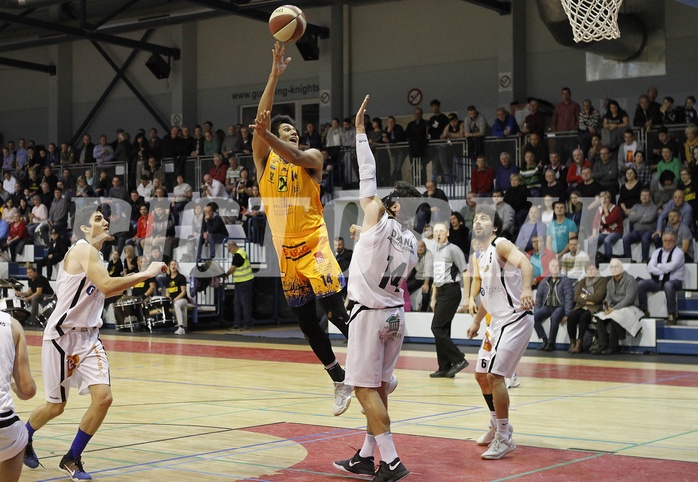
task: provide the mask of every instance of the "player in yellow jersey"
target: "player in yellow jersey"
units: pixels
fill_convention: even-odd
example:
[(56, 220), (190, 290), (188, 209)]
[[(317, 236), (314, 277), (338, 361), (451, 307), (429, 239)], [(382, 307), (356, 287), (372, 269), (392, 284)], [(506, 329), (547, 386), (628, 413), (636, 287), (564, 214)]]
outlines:
[(345, 373), (335, 357), (328, 335), (322, 328), (316, 313), (315, 301), (317, 297), (328, 319), (348, 338), (347, 314), (340, 293), (345, 285), (345, 279), (333, 254), (323, 216), (323, 209), (320, 200), (320, 185), (322, 178), (323, 157), (318, 149), (300, 150), (298, 133), (290, 116), (278, 116), (270, 119), (278, 78), (286, 69), (291, 59), (284, 58), (285, 48), (277, 42), (274, 47), (271, 72), (259, 105), (255, 121), (252, 145), (257, 178), (280, 267), (283, 291), (303, 333), (335, 384), (334, 415), (341, 415), (350, 406), (352, 386), (344, 386)]

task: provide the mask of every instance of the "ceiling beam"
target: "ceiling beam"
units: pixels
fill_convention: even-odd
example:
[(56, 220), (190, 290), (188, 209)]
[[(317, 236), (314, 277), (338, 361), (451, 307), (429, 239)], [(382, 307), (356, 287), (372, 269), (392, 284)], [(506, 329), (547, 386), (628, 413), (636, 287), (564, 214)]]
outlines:
[(77, 37), (134, 49), (139, 49), (172, 57), (175, 61), (180, 59), (180, 50), (151, 43), (138, 41), (97, 32), (41, 20), (26, 18), (16, 15), (9, 14), (5, 12), (0, 12), (0, 20), (39, 28)]
[(56, 65), (47, 65), (41, 64), (25, 61), (7, 58), (5, 57), (0, 57), (0, 65), (4, 65), (14, 67), (25, 70), (29, 70), (47, 73), (52, 76), (56, 74)]
[(509, 1), (491, 0), (463, 0), (476, 5), (485, 8), (492, 10), (502, 15), (507, 15), (511, 14), (511, 5)]

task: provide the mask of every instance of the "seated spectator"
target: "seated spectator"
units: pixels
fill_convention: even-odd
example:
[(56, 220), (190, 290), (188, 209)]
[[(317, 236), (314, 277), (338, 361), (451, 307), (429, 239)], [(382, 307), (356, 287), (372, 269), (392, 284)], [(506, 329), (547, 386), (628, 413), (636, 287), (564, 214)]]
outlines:
[(470, 233), (468, 229), (465, 225), (464, 219), (460, 213), (455, 211), (451, 213), (450, 220), (448, 241), (453, 244), (459, 247), (467, 260), (470, 250)]
[(491, 135), (495, 137), (501, 137), (517, 135), (519, 132), (519, 127), (514, 116), (510, 115), (505, 109), (500, 107), (496, 112), (496, 118), (492, 126)]
[[(681, 170), (680, 182), (676, 189), (682, 189), (684, 193), (685, 202), (690, 205), (694, 214), (698, 212), (698, 179), (693, 178), (690, 168), (684, 167)], [(694, 215), (694, 222), (698, 220)], [(695, 229), (692, 231), (696, 232)]]
[(247, 223), (246, 222), (248, 239), (250, 242), (262, 245), (264, 240), (264, 234), (267, 223), (263, 200), (260, 194), (258, 184), (252, 187), (252, 196), (249, 198), (247, 210), (245, 215)]
[(594, 134), (591, 139), (591, 145), (589, 149), (585, 153), (587, 156), (587, 160), (593, 165), (600, 161), (600, 151), (603, 146), (602, 143), (600, 134)]
[(56, 265), (62, 261), (70, 246), (70, 241), (64, 238), (58, 230), (52, 228), (51, 233), (51, 241), (48, 243), (46, 255), (35, 263), (39, 270), (45, 266), (46, 266), (46, 278), (50, 279), (53, 275), (53, 266)]
[(67, 228), (68, 217), (70, 205), (67, 199), (63, 196), (63, 192), (58, 186), (54, 191), (54, 199), (49, 209), (47, 224), (42, 224), (39, 228), (41, 237), (46, 245), (49, 241), (49, 233), (50, 229), (55, 229), (61, 232), (65, 231)]
[(153, 216), (149, 212), (149, 207), (146, 203), (140, 206), (140, 215), (137, 221), (137, 226), (135, 235), (125, 243), (129, 245), (135, 246), (138, 252), (139, 256), (143, 255), (146, 239), (152, 236), (153, 230)]
[(178, 335), (184, 335), (187, 327), (187, 314), (186, 310), (188, 301), (187, 294), (187, 280), (178, 270), (178, 266), (177, 261), (173, 260), (169, 262), (169, 272), (166, 278), (165, 297), (171, 299), (174, 307), (175, 316), (177, 325), (177, 329), (174, 333)]
[(10, 226), (9, 225), (4, 219), (0, 218), (0, 248), (6, 244), (7, 236), (8, 238)]
[(134, 246), (126, 245), (123, 250), (123, 271), (121, 276), (126, 276), (131, 273), (136, 273), (140, 271), (138, 265), (138, 258), (136, 254)]
[(690, 231), (694, 228), (694, 216), (692, 208), (686, 201), (684, 191), (678, 188), (674, 190), (672, 199), (666, 203), (658, 217), (657, 222), (657, 228), (653, 236), (653, 238), (657, 237), (655, 244), (658, 249), (661, 244), (661, 240), (659, 238), (667, 222), (668, 216), (672, 209), (676, 209), (679, 211), (681, 218), (681, 223), (685, 225)]
[(692, 154), (697, 146), (698, 147), (698, 126), (690, 126), (685, 129), (685, 135), (686, 139), (684, 143), (683, 157), (687, 162), (692, 158)]
[(345, 242), (343, 237), (337, 237), (334, 241), (335, 258), (345, 276), (348, 276), (348, 271), (351, 260), (353, 256), (353, 250), (346, 248)]
[(618, 173), (619, 178), (622, 178), (626, 169), (634, 163), (634, 154), (637, 150), (639, 145), (635, 137), (634, 131), (631, 129), (626, 129), (624, 136), (624, 141), (619, 148), (617, 157)]
[(545, 166), (545, 170), (553, 170), (555, 177), (559, 184), (566, 188), (566, 183), (567, 169), (566, 165), (561, 162), (560, 154), (554, 151), (550, 153), (549, 158), (549, 163)]
[[(415, 231), (421, 233), (426, 225), (431, 223), (432, 214), (440, 210), (437, 203), (427, 203), (425, 202), (418, 207), (416, 220), (415, 223)], [(435, 199), (439, 199), (447, 203), (448, 203), (448, 199), (444, 191), (436, 186), (436, 182), (432, 180), (428, 180), (425, 184), (426, 190), (423, 194), (423, 198)]]
[(527, 187), (530, 192), (530, 195), (538, 198), (543, 176), (542, 164), (538, 163), (537, 159), (534, 152), (529, 151), (524, 154), (524, 165), (519, 174), (522, 177), (521, 184)]
[(22, 221), (18, 212), (14, 210), (12, 222), (10, 225), (8, 236), (2, 248), (10, 250), (10, 260), (15, 263), (17, 253), (22, 254), (24, 246), (28, 239), (28, 234), (26, 224)]
[(417, 263), (409, 275), (407, 279), (408, 290), (410, 295), (413, 311), (426, 312), (429, 308), (429, 304), (434, 275), (433, 256), (432, 252), (428, 250), (424, 241), (420, 239), (417, 246), (417, 252), (418, 256)]
[(511, 206), (515, 213), (515, 227), (511, 234), (515, 234), (518, 230), (518, 226), (522, 225), (528, 215), (528, 211), (531, 205), (529, 199), (532, 195), (528, 188), (524, 183), (524, 178), (522, 174), (513, 174), (511, 177), (511, 186), (506, 192), (504, 196), (504, 202), (510, 206)]
[(680, 170), (682, 166), (681, 161), (677, 157), (673, 157), (673, 154), (670, 147), (664, 146), (662, 149), (662, 160), (658, 163), (657, 168), (657, 174), (661, 175), (662, 172), (668, 170), (674, 173), (674, 179), (679, 179), (680, 175)]
[[(579, 192), (582, 198), (595, 198), (604, 190), (600, 183), (594, 178), (591, 168), (585, 166), (582, 170), (582, 178), (583, 182), (577, 185), (575, 189)], [(588, 208), (593, 210), (596, 206), (592, 204)]]
[(648, 164), (645, 159), (645, 154), (643, 150), (639, 150), (635, 152), (634, 159), (634, 163), (632, 167), (634, 168), (637, 174), (637, 178), (641, 185), (648, 188), (650, 187), (652, 175)]
[(476, 209), (476, 195), (469, 191), (466, 195), (466, 202), (464, 206), (460, 211), (461, 216), (463, 217), (466, 228), (468, 228), (468, 231), (472, 233), (474, 217)]
[[(534, 314), (534, 327), (538, 336), (543, 341), (537, 350), (554, 351), (559, 325), (567, 322), (567, 317), (571, 314), (574, 304), (574, 291), (571, 280), (560, 273), (560, 262), (554, 257), (548, 264), (549, 276), (545, 278), (538, 284)], [(548, 318), (550, 318), (550, 339), (546, 334), (542, 324)]]
[(649, 97), (644, 94), (640, 96), (633, 120), (633, 126), (635, 127), (642, 128), (648, 131), (653, 127), (661, 125), (661, 117), (658, 106), (656, 103), (650, 101)]
[(209, 251), (207, 256), (211, 259), (215, 258), (216, 250), (216, 245), (222, 243), (224, 239), (228, 237), (227, 229), (224, 222), (218, 213), (218, 204), (215, 202), (209, 202), (204, 208), (203, 212), (204, 216), (197, 251), (197, 259), (202, 258), (202, 249), (204, 244), (208, 244)]
[(554, 202), (557, 200), (550, 195), (545, 195), (543, 199), (543, 207), (541, 213), (541, 221), (548, 227), (553, 220), (555, 216), (554, 211)]
[(5, 172), (9, 171), (13, 171), (15, 168), (15, 157), (14, 153), (10, 151), (8, 147), (2, 147), (3, 159), (3, 163), (2, 168)]
[(607, 278), (600, 276), (595, 263), (590, 261), (585, 265), (585, 272), (586, 276), (577, 283), (574, 296), (575, 305), (567, 320), (567, 328), (570, 341), (570, 348), (569, 352), (575, 354), (584, 351), (583, 341), (584, 335), (588, 332), (592, 317), (596, 313), (602, 308), (602, 303), (606, 295)]
[(44, 306), (47, 300), (53, 298), (55, 293), (50, 284), (48, 279), (39, 273), (36, 266), (32, 265), (27, 267), (28, 286), (28, 290), (22, 292), (15, 290), (15, 295), (21, 298), (30, 305), (31, 318), (35, 321), (39, 313), (39, 309)]
[(590, 259), (587, 253), (579, 247), (579, 241), (577, 237), (570, 237), (568, 244), (568, 252), (566, 253), (560, 258), (561, 274), (574, 282), (584, 277), (586, 267), (590, 260)]
[(626, 211), (630, 225), (630, 231), (623, 236), (624, 258), (631, 259), (631, 248), (634, 243), (641, 242), (642, 248), (642, 262), (647, 263), (649, 259), (649, 254), (651, 239), (656, 225), (656, 221), (658, 214), (656, 206), (652, 203), (649, 189), (645, 188), (641, 190), (640, 199), (640, 203), (635, 205)]
[(683, 251), (676, 246), (676, 237), (674, 233), (667, 231), (662, 236), (662, 242), (663, 246), (654, 252), (648, 265), (648, 271), (651, 276), (650, 280), (643, 280), (638, 283), (638, 293), (639, 307), (646, 317), (650, 316), (648, 309), (648, 293), (653, 293), (661, 290), (665, 291), (668, 316), (666, 325), (675, 325), (678, 314), (676, 293), (683, 287), (685, 261)]
[(548, 227), (547, 232), (547, 239), (546, 244), (547, 248), (553, 251), (556, 255), (561, 256), (565, 254), (568, 250), (568, 245), (570, 238), (570, 233), (578, 233), (578, 228), (574, 221), (566, 217), (566, 210), (564, 202), (557, 201), (554, 204), (555, 217)]
[(160, 185), (165, 185), (166, 181), (165, 173), (160, 162), (156, 158), (151, 156), (148, 160), (148, 164), (144, 168), (141, 177), (145, 176), (151, 181), (159, 180)]
[(471, 171), (471, 180), (470, 184), (471, 188), (471, 192), (478, 196), (481, 195), (490, 196), (494, 188), (495, 172), (493, 168), (486, 165), (486, 157), (483, 155), (477, 157), (476, 162), (476, 168)]
[(240, 172), (242, 168), (239, 164), (237, 159), (235, 156), (231, 156), (228, 161), (229, 162), (229, 166), (226, 172), (226, 179), (225, 181), (226, 189), (231, 196), (232, 196), (234, 190), (237, 186), (237, 183), (240, 177)]
[(547, 225), (540, 220), (540, 208), (541, 207), (534, 205), (529, 208), (527, 222), (521, 225), (515, 244), (521, 251), (526, 252), (533, 250), (532, 242), (533, 238), (539, 236), (537, 235), (547, 233)]
[(227, 173), (228, 169), (228, 165), (224, 164), (222, 155), (216, 153), (213, 157), (213, 161), (214, 165), (210, 169), (208, 174), (214, 179), (225, 185), (226, 181)]
[(74, 196), (79, 197), (95, 197), (95, 193), (90, 185), (89, 185), (85, 176), (79, 176), (77, 179), (77, 184)]
[(670, 147), (672, 154), (672, 158), (679, 158), (679, 148), (678, 143), (675, 138), (671, 135), (666, 127), (660, 127), (657, 132), (657, 137), (649, 149), (651, 163), (656, 166), (662, 159), (662, 149), (665, 147)]
[[(669, 212), (667, 219), (669, 220), (663, 230), (663, 233), (668, 232), (674, 233), (677, 245), (684, 253), (684, 258), (688, 263), (692, 263), (694, 259), (693, 237), (689, 229), (682, 221), (682, 216), (679, 210), (675, 208)], [(655, 233), (653, 235), (654, 246), (658, 248), (661, 246), (661, 237)]]
[(623, 238), (623, 216), (620, 208), (612, 203), (611, 194), (605, 191), (600, 194), (601, 201), (601, 205), (596, 212), (593, 223), (593, 229), (589, 240), (590, 246), (594, 246), (600, 249), (602, 245), (604, 249), (603, 258), (599, 257), (599, 253), (597, 251), (597, 259), (611, 260), (613, 253), (613, 247), (614, 243)]
[[(598, 182), (602, 189), (611, 193), (613, 197), (617, 196), (619, 189), (618, 179), (621, 175), (618, 163), (612, 159), (610, 150), (606, 147), (602, 147), (600, 151), (600, 162), (595, 163), (592, 168), (593, 179)], [(623, 174), (624, 174), (626, 167), (623, 163)]]
[(201, 187), (201, 196), (204, 197), (213, 199), (218, 198), (227, 198), (227, 194), (225, 189), (225, 185), (215, 179), (209, 174), (205, 174), (203, 180), (204, 181)]
[(138, 185), (136, 189), (139, 195), (147, 202), (149, 201), (153, 194), (153, 184), (148, 175), (144, 173), (141, 177)]
[(660, 108), (661, 119), (664, 126), (673, 124), (677, 123), (677, 111), (674, 105), (674, 101), (673, 97), (668, 96), (664, 97), (664, 98)]
[(656, 189), (651, 188), (653, 195), (653, 201), (659, 210), (663, 210), (669, 202), (673, 199), (673, 195), (677, 188), (677, 183), (674, 175), (672, 171), (664, 171), (658, 178), (658, 185)]
[(35, 194), (32, 198), (33, 206), (29, 216), (28, 233), (29, 242), (34, 242), (34, 234), (38, 227), (43, 223), (47, 223), (48, 217), (48, 209), (41, 202), (41, 197)]
[(511, 175), (519, 173), (519, 168), (515, 164), (511, 163), (511, 156), (506, 152), (502, 152), (500, 155), (500, 166), (495, 169), (495, 189), (500, 191), (503, 193), (511, 187)]
[(503, 222), (502, 236), (510, 240), (513, 240), (516, 227), (515, 224), (515, 211), (509, 204), (504, 201), (502, 190), (496, 189), (491, 196), (496, 210)]
[(604, 311), (596, 314), (598, 346), (590, 351), (590, 353), (607, 355), (620, 353), (619, 340), (625, 338), (626, 332), (635, 337), (640, 330), (641, 326), (639, 321), (643, 314), (634, 303), (637, 296), (637, 282), (634, 277), (624, 271), (623, 263), (618, 259), (612, 259), (610, 263), (611, 276), (608, 281), (604, 301)]
[(554, 259), (557, 259), (554, 252), (544, 246), (544, 235), (539, 235), (533, 238), (532, 243), (533, 249), (526, 253), (534, 269), (534, 285), (537, 285), (542, 279), (550, 274), (549, 267), (550, 262)]
[(629, 167), (625, 173), (625, 182), (620, 189), (620, 195), (618, 199), (618, 204), (626, 216), (628, 215), (628, 211), (636, 204), (640, 203), (641, 192), (643, 187), (638, 180), (637, 173), (633, 167)]
[(173, 219), (175, 225), (180, 225), (180, 221), (181, 213), (189, 202), (193, 199), (193, 192), (192, 188), (188, 183), (184, 182), (184, 178), (182, 175), (178, 175), (176, 179), (177, 184), (173, 189), (173, 197), (171, 203), (171, 208), (170, 208)]
[(549, 196), (553, 199), (563, 201), (565, 197), (565, 186), (558, 181), (555, 175), (555, 171), (551, 169), (547, 169), (545, 172), (544, 177), (545, 182), (543, 182), (539, 190), (538, 196), (541, 197)]
[(584, 182), (582, 175), (582, 171), (585, 166), (591, 169), (592, 166), (590, 162), (584, 159), (584, 155), (581, 149), (575, 149), (572, 154), (573, 161), (567, 169), (566, 183), (569, 189), (575, 189)]

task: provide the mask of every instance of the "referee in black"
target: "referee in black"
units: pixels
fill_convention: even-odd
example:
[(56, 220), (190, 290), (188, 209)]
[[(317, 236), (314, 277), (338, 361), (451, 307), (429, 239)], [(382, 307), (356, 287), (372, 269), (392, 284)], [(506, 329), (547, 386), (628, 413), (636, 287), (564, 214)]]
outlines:
[(438, 370), (429, 375), (433, 378), (453, 378), (460, 371), (468, 366), (465, 356), (453, 342), (451, 336), (452, 322), (460, 304), (463, 273), (468, 269), (465, 256), (460, 248), (448, 242), (448, 229), (444, 223), (436, 223), (433, 230), (434, 237), (438, 244), (434, 256), (434, 288), (431, 301), (431, 307), (434, 313), (431, 329), (434, 336), (438, 363)]

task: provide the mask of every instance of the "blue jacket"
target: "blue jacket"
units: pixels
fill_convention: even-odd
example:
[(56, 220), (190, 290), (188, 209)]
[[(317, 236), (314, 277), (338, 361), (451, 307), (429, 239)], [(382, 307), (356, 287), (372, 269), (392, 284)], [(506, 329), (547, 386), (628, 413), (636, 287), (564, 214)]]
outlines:
[[(574, 304), (574, 289), (571, 280), (565, 276), (560, 276), (556, 288), (558, 297), (561, 301), (564, 308), (564, 312), (565, 316), (569, 315), (573, 310)], [(548, 296), (550, 288), (550, 284), (549, 284), (551, 277), (546, 277), (538, 286), (536, 296), (536, 307), (543, 307)]]

